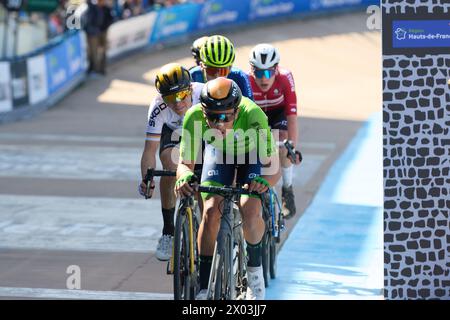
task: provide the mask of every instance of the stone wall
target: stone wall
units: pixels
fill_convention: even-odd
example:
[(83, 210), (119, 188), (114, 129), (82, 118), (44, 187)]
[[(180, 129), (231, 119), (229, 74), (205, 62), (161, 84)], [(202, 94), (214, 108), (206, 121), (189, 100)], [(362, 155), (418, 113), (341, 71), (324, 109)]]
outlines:
[[(450, 219), (449, 215), (450, 201), (450, 131), (450, 47), (448, 53), (426, 54), (383, 55), (383, 130), (384, 180), (385, 200), (384, 205), (385, 299), (450, 299)], [(448, 1), (406, 1), (386, 0), (383, 4), (383, 18), (392, 13), (430, 12), (441, 13), (449, 11), (450, 5)], [(416, 5), (424, 7), (418, 9)]]

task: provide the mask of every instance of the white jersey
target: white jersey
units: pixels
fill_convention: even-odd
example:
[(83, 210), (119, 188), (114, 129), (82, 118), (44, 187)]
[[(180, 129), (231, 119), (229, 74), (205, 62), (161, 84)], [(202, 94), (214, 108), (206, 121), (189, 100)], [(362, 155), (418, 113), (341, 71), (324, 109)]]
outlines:
[[(177, 114), (169, 107), (165, 104), (160, 94), (158, 94), (154, 99), (151, 104), (149, 108), (148, 115), (148, 119), (146, 133), (152, 136), (145, 140), (155, 141), (159, 141), (162, 130), (164, 124), (173, 130), (181, 129), (184, 117)], [(192, 90), (193, 88), (192, 97), (193, 102), (192, 105), (198, 104), (200, 101), (200, 94), (204, 84), (196, 82), (192, 82)]]

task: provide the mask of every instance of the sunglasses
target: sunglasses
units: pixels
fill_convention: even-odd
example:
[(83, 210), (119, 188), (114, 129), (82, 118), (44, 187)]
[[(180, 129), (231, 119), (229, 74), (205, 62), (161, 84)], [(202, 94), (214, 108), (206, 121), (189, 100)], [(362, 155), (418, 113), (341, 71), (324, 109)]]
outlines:
[(174, 104), (178, 102), (180, 102), (187, 98), (190, 94), (191, 96), (191, 89), (187, 89), (175, 93), (173, 94), (166, 95), (162, 97), (163, 101), (167, 104)]
[(204, 71), (205, 69), (206, 74), (212, 77), (216, 77), (214, 76), (221, 77), (227, 77), (230, 72), (230, 67), (221, 67), (223, 68), (217, 67), (213, 67), (205, 66)]
[(272, 77), (275, 74), (276, 70), (274, 69), (254, 69), (254, 73), (256, 77), (256, 78), (260, 79), (264, 77), (264, 76), (268, 79)]
[(235, 112), (231, 113), (216, 113), (204, 112), (205, 115), (208, 120), (214, 123), (222, 123), (229, 122), (233, 120), (235, 116)]

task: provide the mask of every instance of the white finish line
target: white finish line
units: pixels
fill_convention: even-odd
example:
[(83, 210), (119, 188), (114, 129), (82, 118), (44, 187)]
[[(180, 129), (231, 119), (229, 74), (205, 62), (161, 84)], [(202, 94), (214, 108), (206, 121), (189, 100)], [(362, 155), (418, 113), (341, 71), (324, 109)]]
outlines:
[(70, 299), (93, 300), (173, 300), (173, 294), (163, 293), (132, 292), (110, 291), (77, 290), (61, 289), (31, 288), (7, 287), (0, 287), (0, 301), (2, 297), (32, 298), (43, 299)]

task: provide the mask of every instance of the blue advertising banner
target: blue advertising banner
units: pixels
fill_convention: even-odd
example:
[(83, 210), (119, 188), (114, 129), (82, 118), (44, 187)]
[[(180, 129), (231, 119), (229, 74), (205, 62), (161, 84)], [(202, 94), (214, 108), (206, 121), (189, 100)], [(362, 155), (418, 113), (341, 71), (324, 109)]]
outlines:
[(392, 24), (392, 44), (393, 48), (420, 48), (443, 47), (450, 47), (450, 19), (446, 20), (395, 20)]
[(68, 56), (66, 42), (62, 42), (57, 45), (45, 53), (47, 70), (48, 88), (49, 93), (51, 94), (57, 91), (67, 83), (69, 79), (69, 67), (67, 59)]
[(227, 25), (227, 24), (234, 25), (247, 21), (248, 17), (250, 0), (233, 1), (219, 0), (212, 0), (204, 3), (202, 8), (200, 14), (198, 21), (198, 29), (212, 28), (211, 27)]
[(77, 32), (76, 34), (70, 37), (65, 41), (66, 45), (67, 58), (68, 70), (69, 71), (68, 78), (70, 79), (75, 75), (83, 71), (85, 66), (83, 59), (81, 41), (81, 33)]
[(197, 30), (197, 23), (200, 12), (203, 5), (194, 3), (187, 3), (178, 5), (165, 9), (161, 9), (158, 14), (150, 40), (151, 43), (163, 41), (178, 36), (185, 35)]
[(373, 4), (376, 5), (380, 5), (380, 1), (368, 0), (309, 0), (310, 7), (309, 10), (312, 11), (323, 11), (325, 12), (331, 9), (340, 9), (353, 7), (364, 6), (362, 5), (368, 6)]
[(289, 1), (285, 0), (251, 0), (250, 3), (248, 19), (251, 21), (260, 20), (273, 17), (288, 15), (297, 12), (301, 11), (301, 6), (302, 6), (309, 1), (299, 1), (293, 0)]

